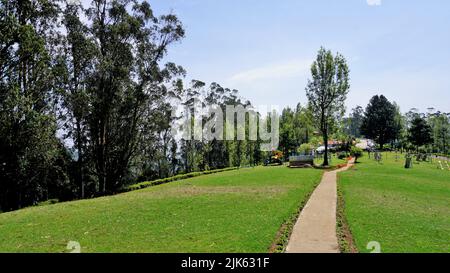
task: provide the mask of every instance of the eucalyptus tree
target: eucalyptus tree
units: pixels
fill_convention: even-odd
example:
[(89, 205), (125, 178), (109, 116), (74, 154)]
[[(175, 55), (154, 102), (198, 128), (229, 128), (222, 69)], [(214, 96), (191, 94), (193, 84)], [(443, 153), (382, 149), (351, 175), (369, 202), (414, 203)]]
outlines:
[(407, 127), (407, 117), (405, 116), (401, 113), (400, 107), (396, 102), (392, 102), (395, 110), (394, 120), (396, 135), (393, 145), (396, 149), (400, 148), (402, 152), (407, 146), (408, 144), (407, 134), (408, 136)]
[(297, 148), (299, 148), (302, 144), (310, 142), (313, 136), (315, 128), (312, 113), (310, 108), (306, 107), (302, 107), (300, 103), (296, 106), (294, 121), (295, 138), (297, 142)]
[(346, 60), (342, 55), (338, 53), (334, 56), (331, 51), (320, 48), (317, 58), (311, 66), (311, 78), (308, 82), (306, 90), (306, 94), (308, 99), (309, 105), (313, 114), (313, 119), (318, 126), (322, 134), (323, 140), (325, 147), (325, 159), (323, 165), (328, 165), (328, 141), (332, 128), (331, 126), (337, 118), (342, 117), (345, 111), (345, 101), (350, 88), (349, 77), (349, 69)]
[(284, 154), (287, 157), (290, 153), (295, 151), (297, 147), (297, 142), (295, 136), (296, 131), (295, 122), (296, 113), (293, 112), (291, 108), (287, 107), (288, 108), (283, 109), (280, 120), (280, 149)]
[[(98, 54), (94, 58), (95, 66), (94, 71), (88, 81), (88, 87), (90, 100), (87, 120), (89, 133), (88, 134), (98, 179), (100, 194), (112, 192), (122, 186), (129, 174), (130, 163), (138, 152), (138, 143), (141, 134), (147, 134), (151, 133), (142, 130), (143, 121), (157, 116), (160, 111), (159, 107), (171, 96), (180, 89), (167, 86), (178, 86), (177, 77), (184, 75), (184, 69), (172, 63), (161, 64), (169, 46), (181, 40), (185, 34), (182, 24), (174, 14), (155, 16), (148, 2), (94, 0), (86, 13), (89, 21), (89, 31)], [(153, 120), (156, 124), (159, 120)]]
[(419, 147), (430, 144), (433, 142), (432, 133), (432, 129), (431, 127), (423, 117), (417, 116), (412, 120), (412, 123), (410, 129), (409, 127), (408, 134), (408, 139), (412, 144), (416, 146), (417, 150), (418, 151), (419, 151)]
[[(189, 109), (188, 113), (183, 116), (184, 119), (189, 119), (186, 123), (191, 126), (190, 134), (181, 140), (181, 160), (183, 168), (185, 172), (222, 168), (230, 166), (252, 165), (260, 162), (258, 140), (250, 140), (249, 133), (250, 116), (246, 114), (243, 120), (244, 124), (238, 124), (238, 116), (236, 113), (227, 120), (227, 114), (228, 107), (236, 109), (240, 108), (246, 111), (251, 106), (250, 102), (241, 98), (238, 91), (223, 87), (219, 84), (214, 82), (208, 86), (203, 82), (194, 79), (189, 87), (185, 91), (182, 105)], [(195, 109), (202, 114), (201, 117), (196, 117), (196, 121), (201, 127), (201, 138), (197, 135), (193, 135), (196, 131), (194, 127), (194, 107), (201, 107), (203, 110)], [(227, 129), (233, 127), (233, 138), (229, 139), (226, 135)], [(244, 132), (245, 139), (238, 138), (238, 131)]]
[(17, 1), (1, 0), (0, 5), (0, 156), (0, 210), (4, 211), (19, 208), (36, 203), (41, 199), (51, 195), (48, 191), (52, 184), (66, 182), (66, 176), (60, 172), (64, 167), (57, 163), (60, 153), (61, 144), (56, 137), (56, 120), (54, 112), (54, 78), (50, 52), (52, 50), (59, 10), (56, 1), (46, 1), (42, 0), (34, 1)]
[(353, 108), (348, 119), (346, 119), (346, 130), (345, 128), (346, 133), (352, 136), (357, 138), (361, 137), (361, 133), (360, 130), (362, 123), (363, 119), (364, 109), (360, 106), (356, 106), (358, 107)]
[[(181, 157), (182, 167), (185, 172), (199, 171), (202, 164), (203, 159), (201, 145), (201, 140), (194, 138), (194, 129), (189, 131), (185, 131), (186, 135), (182, 136), (181, 143)], [(189, 87), (185, 90), (181, 99), (181, 105), (185, 108), (186, 112), (182, 114), (181, 118), (189, 119), (185, 125), (193, 127), (194, 125), (194, 108), (196, 103), (196, 99), (201, 101), (202, 96), (206, 83), (198, 80), (192, 80)]]
[(448, 115), (440, 112), (437, 112), (429, 118), (430, 125), (432, 126), (435, 150), (446, 154), (449, 152), (450, 134), (450, 119)]
[[(89, 106), (91, 99), (89, 89), (89, 82), (95, 70), (95, 58), (99, 53), (95, 45), (93, 38), (89, 32), (89, 28), (79, 18), (85, 11), (81, 5), (73, 4), (68, 3), (63, 13), (62, 18), (65, 34), (61, 37), (59, 49), (56, 56), (57, 80), (56, 85), (59, 91), (61, 99), (59, 120), (62, 126), (65, 140), (74, 143), (74, 147), (76, 160), (76, 170), (73, 178), (78, 189), (78, 197), (83, 199), (87, 195), (95, 194), (95, 190), (96, 186), (95, 181), (88, 183), (88, 177), (91, 177), (92, 162), (88, 142), (88, 127), (87, 120), (89, 113)], [(90, 185), (89, 189), (85, 190), (89, 183)]]

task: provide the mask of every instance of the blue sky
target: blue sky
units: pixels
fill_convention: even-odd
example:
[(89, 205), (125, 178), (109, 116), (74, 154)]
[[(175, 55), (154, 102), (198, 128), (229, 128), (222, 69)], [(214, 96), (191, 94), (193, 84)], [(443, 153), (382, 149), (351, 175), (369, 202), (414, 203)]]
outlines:
[(430, 106), (450, 113), (450, 0), (291, 0), (149, 0), (156, 14), (172, 12), (178, 15), (186, 28), (186, 38), (170, 49), (168, 59), (185, 67), (188, 72), (187, 80), (198, 79), (208, 83), (214, 81), (224, 86), (237, 89), (255, 105), (295, 106), (298, 102), (306, 104), (305, 88), (310, 66), (320, 46), (342, 53), (347, 59), (351, 70), (351, 89), (347, 102), (348, 110), (357, 105), (365, 106), (374, 94), (383, 94), (400, 105), (404, 113), (414, 106), (424, 112)]

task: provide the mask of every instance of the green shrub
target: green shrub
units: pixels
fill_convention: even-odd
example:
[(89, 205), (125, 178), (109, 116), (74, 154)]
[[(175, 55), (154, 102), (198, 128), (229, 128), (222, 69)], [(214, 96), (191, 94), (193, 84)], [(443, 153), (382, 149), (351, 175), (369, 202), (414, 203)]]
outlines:
[(427, 154), (428, 153), (427, 149), (426, 149), (422, 147), (418, 149), (418, 153), (421, 154)]
[(203, 175), (205, 175), (217, 173), (227, 171), (235, 170), (238, 168), (236, 167), (232, 167), (228, 168), (222, 169), (203, 171), (205, 172), (194, 172), (185, 174), (181, 174), (174, 176), (166, 178), (156, 180), (152, 181), (143, 182), (136, 184), (131, 185), (123, 188), (120, 192), (126, 192), (133, 191), (150, 187), (164, 184), (172, 182), (186, 179), (196, 177)]
[(59, 203), (59, 200), (57, 199), (49, 199), (49, 200), (41, 202), (38, 203), (37, 206), (42, 206), (54, 204)]
[(337, 156), (338, 158), (339, 159), (345, 159), (349, 157), (349, 153), (345, 152), (340, 152), (340, 154), (339, 152)]
[(304, 143), (306, 144), (302, 144), (298, 149), (297, 152), (304, 155), (310, 155), (312, 152), (314, 148), (311, 144), (310, 144)]
[(350, 155), (355, 158), (355, 164), (357, 161), (359, 157), (360, 159), (363, 155), (363, 150), (360, 148), (353, 146), (352, 146), (350, 151)]

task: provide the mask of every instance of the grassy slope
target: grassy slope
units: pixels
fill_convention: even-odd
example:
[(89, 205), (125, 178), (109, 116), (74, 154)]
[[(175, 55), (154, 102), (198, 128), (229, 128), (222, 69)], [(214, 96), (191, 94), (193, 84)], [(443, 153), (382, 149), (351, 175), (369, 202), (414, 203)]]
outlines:
[(317, 170), (291, 169), (284, 167), (260, 167), (253, 169), (245, 169), (189, 179), (182, 181), (109, 197), (65, 203), (48, 206), (30, 208), (10, 213), (0, 214), (0, 252), (64, 252), (68, 241), (77, 241), (81, 244), (82, 252), (267, 252), (281, 224), (298, 209), (299, 202), (311, 192), (320, 179), (322, 172)]
[(355, 169), (341, 174), (339, 184), (343, 192), (346, 206), (345, 211), (349, 225), (358, 248), (360, 252), (369, 252), (366, 248), (368, 241), (378, 241), (381, 245), (382, 252), (450, 252), (450, 172), (437, 169), (436, 165), (425, 163), (415, 164), (413, 169), (404, 169), (404, 158), (402, 157), (396, 162), (393, 154), (388, 154), (388, 158), (381, 165), (367, 158), (367, 153), (365, 158), (359, 160), (363, 163), (357, 165)]

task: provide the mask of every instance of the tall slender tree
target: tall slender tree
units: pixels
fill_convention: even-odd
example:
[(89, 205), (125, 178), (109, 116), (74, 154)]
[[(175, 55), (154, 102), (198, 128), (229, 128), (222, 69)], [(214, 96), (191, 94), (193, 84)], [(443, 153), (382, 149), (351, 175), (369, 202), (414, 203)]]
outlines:
[(349, 69), (346, 60), (342, 55), (338, 53), (334, 56), (331, 51), (320, 48), (316, 61), (312, 64), (311, 71), (312, 78), (308, 81), (306, 92), (310, 107), (312, 111), (314, 119), (322, 134), (325, 147), (325, 159), (323, 165), (329, 165), (328, 156), (328, 145), (329, 135), (332, 129), (330, 125), (335, 121), (337, 117), (342, 116), (345, 110), (344, 103), (350, 88), (349, 77)]
[(88, 167), (88, 131), (87, 122), (89, 99), (88, 81), (94, 71), (94, 60), (98, 53), (96, 50), (94, 42), (88, 32), (88, 27), (81, 22), (80, 16), (84, 11), (82, 5), (68, 4), (63, 14), (63, 24), (66, 30), (66, 34), (61, 41), (61, 46), (56, 60), (58, 69), (56, 75), (58, 82), (57, 82), (62, 100), (60, 112), (60, 119), (65, 135), (66, 140), (73, 141), (76, 158), (76, 168), (74, 180), (78, 188), (78, 194), (79, 198), (85, 198)]
[(1, 0), (0, 5), (0, 161), (0, 210), (6, 211), (31, 205), (48, 196), (49, 185), (56, 182), (57, 176), (53, 175), (59, 165), (56, 163), (61, 146), (56, 137), (56, 120), (54, 111), (54, 81), (50, 50), (54, 45), (50, 42), (53, 40), (59, 9), (55, 1), (15, 1)]
[(363, 119), (364, 109), (360, 106), (358, 106), (353, 109), (352, 110), (348, 119), (346, 119), (346, 127), (345, 129), (346, 133), (352, 136), (357, 138), (361, 137), (361, 133), (360, 130)]
[(112, 192), (121, 186), (128, 175), (129, 165), (137, 151), (140, 129), (143, 119), (151, 118), (154, 112), (160, 111), (157, 107), (163, 104), (162, 100), (168, 98), (175, 89), (169, 90), (166, 84), (170, 82), (173, 77), (184, 74), (184, 70), (172, 63), (164, 65), (160, 64), (169, 46), (184, 37), (183, 27), (175, 15), (154, 16), (150, 6), (147, 2), (94, 0), (87, 13), (92, 26), (90, 31), (99, 53), (95, 60), (96, 64), (95, 71), (89, 82), (89, 91), (91, 95), (90, 112), (88, 117), (89, 137), (91, 143), (98, 181), (100, 194)]

